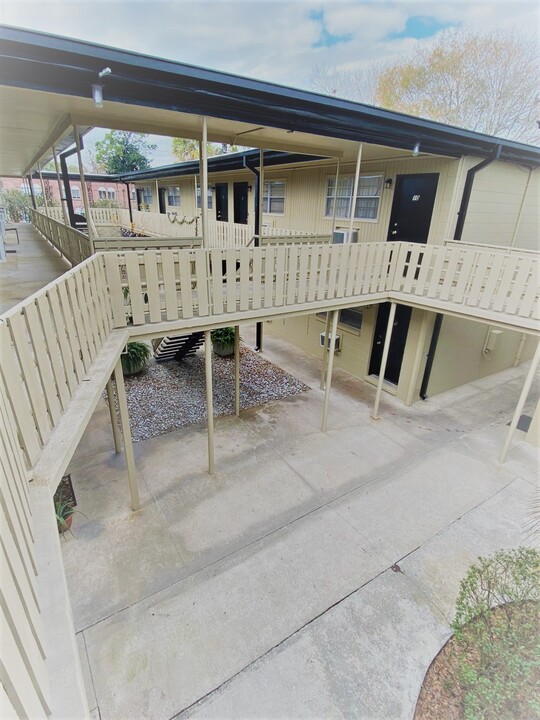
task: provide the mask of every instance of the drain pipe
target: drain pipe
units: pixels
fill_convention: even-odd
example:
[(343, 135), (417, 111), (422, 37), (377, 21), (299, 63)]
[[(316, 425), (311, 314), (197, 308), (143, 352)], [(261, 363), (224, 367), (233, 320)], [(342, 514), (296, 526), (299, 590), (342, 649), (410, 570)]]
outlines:
[[(466, 178), (459, 210), (457, 222), (453, 240), (461, 240), (475, 177), (477, 173), (495, 161), (499, 159), (502, 150), (502, 146), (498, 145), (490, 157), (486, 158), (482, 161), (468, 170)], [(435, 320), (420, 390), (420, 398), (425, 401), (428, 397), (427, 391), (431, 374), (444, 316), (437, 312)]]
[(122, 180), (123, 183), (126, 187), (127, 193), (128, 205), (130, 221), (131, 226), (133, 227), (133, 218), (132, 205), (130, 191), (129, 185), (129, 181)]
[(75, 227), (74, 211), (73, 202), (69, 180), (67, 165), (66, 159), (77, 152), (77, 148), (76, 147), (71, 150), (64, 152), (60, 154), (60, 161), (62, 177), (62, 181), (64, 186), (64, 192), (68, 211), (69, 219), (71, 226)]
[[(260, 194), (261, 190), (260, 185), (260, 171), (255, 167), (248, 164), (245, 154), (243, 157), (243, 166), (255, 175), (255, 194), (254, 198), (255, 210), (255, 218), (254, 226), (256, 239), (255, 237), (254, 247), (260, 247), (261, 218), (260, 209)], [(256, 322), (256, 342), (255, 351), (260, 352), (262, 348), (262, 322)]]

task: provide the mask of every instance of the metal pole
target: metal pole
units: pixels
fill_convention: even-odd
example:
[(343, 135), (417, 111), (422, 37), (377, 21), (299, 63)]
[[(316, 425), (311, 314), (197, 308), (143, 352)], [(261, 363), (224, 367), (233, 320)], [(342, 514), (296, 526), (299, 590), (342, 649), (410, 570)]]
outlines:
[(62, 188), (62, 184), (60, 179), (60, 175), (57, 156), (54, 145), (52, 149), (57, 178), (60, 200), (61, 207), (65, 225), (69, 227), (69, 218), (65, 202), (66, 202), (63, 196)]
[(122, 434), (123, 433), (124, 447), (131, 497), (131, 504), (134, 511), (140, 508), (140, 501), (137, 480), (137, 473), (135, 464), (128, 409), (121, 360), (120, 358), (115, 367), (114, 374)]
[(237, 417), (240, 415), (240, 347), (240, 330), (239, 326), (235, 326), (234, 356), (235, 362), (235, 413)]
[(209, 330), (204, 332), (205, 354), (205, 368), (206, 390), (207, 418), (208, 457), (208, 474), (214, 475), (214, 438), (213, 415), (213, 393), (212, 378), (211, 335)]
[(208, 177), (207, 154), (207, 119), (203, 115), (202, 120), (202, 139), (199, 144), (200, 150), (200, 156), (199, 160), (200, 170), (201, 214), (202, 224), (203, 248), (208, 249)]
[(532, 361), (521, 393), (518, 402), (514, 415), (511, 422), (507, 437), (501, 452), (499, 459), (500, 464), (504, 464), (515, 431), (517, 426), (537, 369), (540, 361), (540, 340), (536, 348), (535, 354)]
[(32, 171), (30, 171), (30, 173), (28, 177), (28, 183), (30, 191), (30, 195), (32, 200), (33, 208), (36, 212), (37, 210), (37, 204), (34, 191), (33, 182)]
[(122, 440), (120, 431), (117, 422), (116, 406), (111, 378), (106, 385), (107, 396), (110, 414), (113, 436), (115, 449), (115, 453), (119, 454), (122, 450)]
[(325, 389), (325, 375), (327, 363), (328, 355), (329, 339), (330, 323), (331, 317), (329, 312), (326, 313), (325, 330), (325, 336), (323, 348), (322, 365), (321, 370), (320, 389), (323, 390)]
[(323, 405), (322, 426), (321, 428), (322, 432), (326, 432), (327, 426), (327, 420), (332, 373), (335, 350), (335, 343), (339, 311), (335, 309), (332, 313), (331, 338), (330, 342), (329, 355), (327, 365), (327, 371), (324, 402)]
[(81, 145), (78, 127), (73, 126), (77, 153), (80, 180), (83, 199), (87, 221), (87, 230), (90, 248), (90, 255), (94, 254), (94, 237), (98, 237), (93, 224), (93, 220), (91, 216), (90, 207), (83, 167), (81, 151)]
[(387, 362), (392, 332), (396, 309), (396, 303), (392, 302), (391, 304), (388, 321), (381, 362), (381, 366), (379, 372), (379, 377), (373, 413), (371, 415), (373, 419), (379, 419), (378, 413), (384, 378)]
[[(258, 206), (256, 216), (255, 233), (258, 237), (255, 246), (261, 246), (262, 226), (263, 222), (264, 202), (264, 149), (260, 149), (259, 160), (259, 174), (257, 178), (258, 188)], [(263, 347), (263, 325), (261, 321), (256, 324), (256, 345), (255, 350), (261, 352)]]
[(160, 214), (160, 207), (159, 188), (158, 180), (156, 177), (155, 181), (156, 199), (156, 212)]
[(44, 205), (47, 217), (49, 217), (48, 207), (48, 203), (45, 190), (44, 182), (42, 177), (42, 173), (40, 164), (38, 164), (38, 170), (41, 187), (42, 191), (42, 195), (44, 203)]
[(363, 146), (360, 142), (359, 146), (357, 158), (355, 175), (353, 191), (351, 202), (350, 214), (349, 223), (349, 232), (352, 233), (353, 227), (356, 199), (358, 189), (360, 169), (362, 154), (362, 150)]
[(335, 186), (333, 206), (332, 223), (332, 237), (335, 230), (336, 215), (337, 209), (337, 198), (338, 186), (340, 171), (340, 158), (337, 158), (336, 174), (335, 179)]

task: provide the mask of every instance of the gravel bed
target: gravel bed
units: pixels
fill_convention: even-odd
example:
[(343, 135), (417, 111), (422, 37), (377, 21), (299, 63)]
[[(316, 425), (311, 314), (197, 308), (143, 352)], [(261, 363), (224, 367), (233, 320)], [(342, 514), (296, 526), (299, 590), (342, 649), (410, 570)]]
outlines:
[[(152, 359), (147, 369), (141, 373), (125, 378), (127, 398), (133, 441), (140, 441), (169, 432), (184, 426), (206, 421), (205, 380), (205, 370), (204, 353), (199, 352), (179, 363), (174, 361), (158, 364)], [(248, 348), (240, 347), (240, 405), (242, 409), (302, 393), (310, 388), (306, 385)], [(212, 359), (214, 416), (222, 416), (234, 413), (234, 357), (223, 358), (214, 354)]]

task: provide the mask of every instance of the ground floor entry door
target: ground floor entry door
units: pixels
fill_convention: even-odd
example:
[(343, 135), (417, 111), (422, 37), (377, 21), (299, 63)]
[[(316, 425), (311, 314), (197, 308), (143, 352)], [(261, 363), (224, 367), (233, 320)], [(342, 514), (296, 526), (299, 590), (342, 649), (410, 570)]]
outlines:
[[(385, 380), (397, 385), (399, 380), (410, 320), (412, 308), (401, 305), (397, 305), (385, 374)], [(382, 356), (390, 309), (390, 302), (379, 305), (368, 374), (378, 376), (380, 371)]]
[(234, 223), (248, 224), (248, 182), (235, 182), (233, 187), (234, 201)]
[(216, 210), (216, 219), (219, 221), (228, 222), (228, 183), (216, 183), (215, 188)]
[[(396, 241), (426, 243), (428, 238), (439, 177), (439, 173), (421, 173), (408, 175), (397, 175), (387, 237), (388, 241)], [(397, 385), (399, 380), (412, 309), (401, 305), (397, 305), (385, 375), (385, 380)], [(389, 302), (379, 305), (369, 367), (369, 375), (379, 376), (390, 307)]]
[(165, 214), (167, 210), (167, 192), (166, 188), (160, 188), (159, 191), (159, 211), (161, 214)]

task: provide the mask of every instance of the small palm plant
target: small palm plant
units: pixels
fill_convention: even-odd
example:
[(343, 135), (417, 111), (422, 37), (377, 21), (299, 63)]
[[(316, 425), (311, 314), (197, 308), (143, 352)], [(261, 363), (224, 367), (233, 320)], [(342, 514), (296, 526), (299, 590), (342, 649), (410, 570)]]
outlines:
[(70, 530), (74, 513), (78, 513), (86, 517), (82, 512), (75, 510), (75, 509), (70, 501), (60, 500), (55, 501), (55, 511), (58, 529), (59, 533), (62, 534)]
[(139, 372), (145, 368), (149, 360), (151, 352), (149, 347), (146, 343), (138, 341), (128, 342), (125, 352), (121, 356), (122, 367), (124, 375), (130, 375)]

